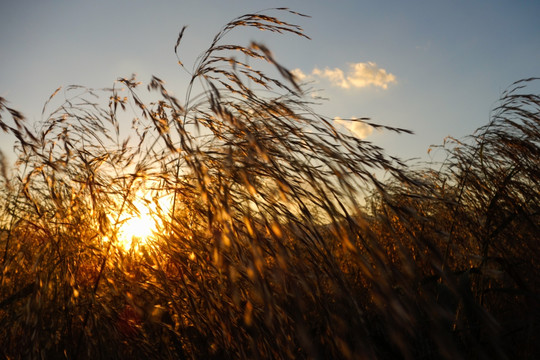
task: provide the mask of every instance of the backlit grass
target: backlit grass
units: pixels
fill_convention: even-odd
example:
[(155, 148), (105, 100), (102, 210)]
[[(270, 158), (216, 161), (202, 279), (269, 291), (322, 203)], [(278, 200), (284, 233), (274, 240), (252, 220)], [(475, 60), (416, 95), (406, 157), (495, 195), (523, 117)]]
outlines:
[[(382, 359), (534, 358), (538, 356), (539, 286), (539, 219), (540, 97), (527, 91), (532, 78), (515, 83), (503, 94), (490, 123), (465, 140), (448, 139), (441, 148), (448, 158), (436, 168), (410, 168), (374, 144), (335, 129), (331, 120), (314, 112), (305, 89), (262, 43), (228, 44), (228, 32), (258, 29), (306, 38), (301, 28), (274, 16), (277, 11), (282, 18), (303, 16), (283, 9), (238, 17), (223, 27), (194, 66), (184, 100), (172, 96), (161, 79), (154, 78), (145, 86), (134, 78), (120, 78), (111, 89), (95, 90), (74, 86), (59, 90), (51, 97), (38, 130), (31, 130), (21, 114), (0, 98), (0, 128), (17, 138), (17, 166), (12, 176), (1, 162), (0, 239), (0, 353), (2, 358), (175, 359), (245, 358)], [(409, 132), (358, 119), (386, 131)], [(183, 28), (174, 49), (181, 56)], [(384, 182), (372, 175), (382, 170), (389, 176)], [(129, 131), (122, 124), (131, 123)]]

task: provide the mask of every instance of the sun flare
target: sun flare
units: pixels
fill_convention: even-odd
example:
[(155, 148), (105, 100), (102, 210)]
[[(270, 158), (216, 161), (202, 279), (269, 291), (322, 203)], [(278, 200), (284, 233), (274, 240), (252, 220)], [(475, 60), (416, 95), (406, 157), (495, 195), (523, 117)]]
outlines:
[(136, 244), (144, 244), (152, 235), (156, 228), (156, 222), (149, 213), (139, 213), (141, 214), (129, 217), (123, 221), (119, 228), (117, 238), (124, 249), (129, 250)]
[(119, 226), (117, 234), (118, 244), (123, 250), (128, 251), (132, 249), (137, 249), (141, 246), (145, 245), (163, 225), (163, 217), (167, 215), (170, 208), (170, 197), (166, 196), (160, 198), (154, 197), (150, 197), (149, 193), (138, 192), (136, 199), (133, 203), (134, 208), (131, 213), (125, 212), (120, 215), (118, 221)]

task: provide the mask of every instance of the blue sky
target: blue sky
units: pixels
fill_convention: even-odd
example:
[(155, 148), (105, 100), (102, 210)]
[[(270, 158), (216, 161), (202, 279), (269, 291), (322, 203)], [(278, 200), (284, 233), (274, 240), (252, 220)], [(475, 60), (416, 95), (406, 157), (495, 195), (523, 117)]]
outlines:
[[(188, 78), (178, 65), (173, 50), (179, 30), (188, 24), (180, 51), (182, 59), (189, 69), (199, 53), (205, 49), (221, 26), (236, 16), (273, 7), (285, 6), (311, 16), (307, 18), (284, 16), (285, 20), (301, 25), (312, 40), (248, 31), (236, 39), (246, 45), (251, 39), (261, 41), (269, 47), (280, 62), (308, 80), (329, 100), (317, 107), (317, 111), (332, 118), (369, 117), (375, 122), (414, 130), (415, 135), (398, 135), (354, 129), (350, 130), (385, 148), (390, 155), (428, 160), (427, 150), (430, 144), (441, 144), (445, 136), (463, 137), (488, 122), (490, 112), (502, 92), (514, 81), (527, 77), (540, 76), (540, 1), (441, 1), (323, 1), (313, 0), (283, 1), (258, 1), (224, 0), (188, 1), (96, 0), (90, 1), (0, 0), (0, 95), (8, 100), (11, 106), (23, 112), (31, 122), (40, 121), (43, 104), (57, 87), (75, 84), (98, 88), (111, 86), (116, 78), (136, 73), (140, 81), (147, 82), (153, 74), (163, 79), (179, 98), (183, 100)], [(13, 159), (12, 139), (0, 133), (0, 149)]]

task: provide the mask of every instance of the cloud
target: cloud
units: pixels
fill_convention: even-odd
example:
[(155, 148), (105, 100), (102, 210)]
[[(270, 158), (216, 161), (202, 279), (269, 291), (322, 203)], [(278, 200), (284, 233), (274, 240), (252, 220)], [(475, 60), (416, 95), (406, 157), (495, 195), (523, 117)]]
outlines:
[(324, 78), (329, 80), (332, 85), (340, 87), (344, 89), (355, 88), (362, 88), (372, 86), (379, 87), (383, 89), (387, 89), (389, 84), (397, 82), (395, 76), (384, 69), (378, 67), (376, 63), (372, 62), (360, 63), (351, 63), (346, 73), (342, 70), (338, 68), (331, 69), (327, 67), (322, 70), (318, 68), (314, 68), (311, 74), (307, 75), (301, 69), (296, 69), (291, 72), (301, 81), (311, 78)]
[(296, 78), (296, 80), (302, 81), (306, 79), (307, 77), (307, 76), (301, 69), (297, 68), (292, 70), (291, 71), (292, 75)]
[(348, 88), (350, 87), (349, 83), (344, 74), (342, 70), (338, 68), (333, 69), (326, 68), (322, 71), (316, 67), (312, 72), (313, 76), (321, 77), (329, 79), (332, 84), (344, 88)]
[(355, 87), (365, 87), (372, 85), (386, 89), (388, 88), (388, 84), (397, 82), (395, 76), (384, 69), (377, 67), (376, 63), (372, 62), (365, 63), (350, 64), (350, 71), (347, 79), (350, 84)]
[(340, 125), (344, 127), (350, 131), (353, 135), (361, 139), (363, 139), (370, 135), (373, 131), (373, 127), (365, 123), (360, 121), (356, 118), (352, 118), (349, 120), (344, 120), (339, 117), (334, 117), (334, 124)]

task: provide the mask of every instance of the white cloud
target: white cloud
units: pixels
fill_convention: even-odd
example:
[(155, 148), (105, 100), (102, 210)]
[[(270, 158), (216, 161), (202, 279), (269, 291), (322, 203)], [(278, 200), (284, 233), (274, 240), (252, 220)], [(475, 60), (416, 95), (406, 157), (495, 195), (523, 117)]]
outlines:
[(377, 67), (376, 63), (372, 62), (365, 63), (350, 64), (350, 71), (347, 80), (353, 87), (365, 87), (372, 85), (386, 89), (388, 88), (388, 84), (397, 82), (395, 76), (384, 69)]
[(349, 130), (353, 135), (361, 139), (363, 139), (370, 135), (373, 131), (373, 127), (363, 122), (359, 121), (355, 118), (351, 118), (350, 120), (344, 120), (339, 117), (334, 117), (334, 123), (342, 126)]
[(350, 86), (342, 70), (338, 68), (330, 69), (326, 68), (322, 71), (316, 67), (312, 72), (312, 75), (329, 79), (332, 84), (344, 88), (349, 88)]
[(349, 64), (349, 68), (346, 73), (342, 70), (338, 68), (331, 69), (327, 67), (322, 70), (318, 68), (314, 68), (311, 74), (305, 74), (302, 70), (298, 69), (293, 70), (292, 73), (301, 81), (311, 78), (324, 78), (329, 80), (331, 84), (345, 89), (354, 88), (361, 88), (371, 86), (379, 87), (383, 89), (387, 89), (389, 84), (396, 83), (396, 76), (379, 67), (373, 62), (364, 63), (363, 62)]
[(305, 80), (307, 77), (307, 76), (301, 69), (297, 68), (292, 70), (291, 71), (292, 75), (298, 80), (301, 81)]

